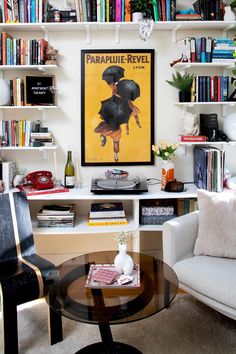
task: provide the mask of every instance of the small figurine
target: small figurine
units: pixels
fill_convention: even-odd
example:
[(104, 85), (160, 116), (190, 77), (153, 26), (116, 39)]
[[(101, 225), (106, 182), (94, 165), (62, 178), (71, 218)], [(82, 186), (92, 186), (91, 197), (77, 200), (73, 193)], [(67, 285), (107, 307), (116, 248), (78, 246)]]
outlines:
[(54, 49), (52, 48), (54, 47), (49, 47), (46, 52), (47, 59), (45, 63), (47, 65), (56, 65), (58, 64), (57, 59), (58, 50)]
[(197, 115), (189, 112), (186, 112), (182, 114), (184, 128), (183, 131), (183, 135), (199, 135), (200, 129), (199, 130), (199, 125), (197, 119)]

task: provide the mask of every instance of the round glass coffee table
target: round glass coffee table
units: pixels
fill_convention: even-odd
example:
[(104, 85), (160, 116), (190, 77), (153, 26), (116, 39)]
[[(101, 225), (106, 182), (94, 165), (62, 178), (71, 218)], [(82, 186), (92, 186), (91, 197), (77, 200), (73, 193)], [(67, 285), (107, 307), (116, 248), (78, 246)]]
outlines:
[(106, 251), (82, 255), (69, 260), (57, 267), (55, 273), (50, 275), (49, 284), (49, 289), (50, 305), (52, 309), (59, 312), (64, 316), (73, 320), (91, 324), (95, 324), (99, 326), (102, 342), (91, 344), (76, 353), (85, 354), (103, 354), (117, 354), (121, 353), (132, 354), (140, 354), (141, 352), (132, 346), (122, 343), (113, 341), (110, 325), (121, 324), (127, 323), (144, 319), (168, 307), (175, 297), (178, 289), (178, 280), (174, 271), (166, 264), (160, 260), (154, 258), (140, 253), (128, 252), (133, 259), (134, 264), (139, 264), (140, 268), (140, 286), (127, 288), (123, 285), (118, 288), (89, 288), (85, 286), (89, 270), (91, 264), (113, 264), (117, 251)]

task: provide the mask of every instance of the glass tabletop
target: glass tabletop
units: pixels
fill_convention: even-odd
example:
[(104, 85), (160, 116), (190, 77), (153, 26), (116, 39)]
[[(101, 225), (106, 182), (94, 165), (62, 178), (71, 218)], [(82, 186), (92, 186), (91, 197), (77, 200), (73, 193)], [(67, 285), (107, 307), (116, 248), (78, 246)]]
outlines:
[(172, 301), (176, 295), (178, 288), (178, 280), (174, 271), (166, 264), (160, 260), (140, 253), (127, 252), (133, 258), (134, 264), (140, 264), (140, 287), (128, 288), (123, 287), (115, 288), (89, 288), (85, 286), (89, 269), (91, 264), (113, 264), (115, 256), (117, 255), (117, 251), (105, 251), (82, 255), (74, 258), (58, 266), (53, 274), (51, 274), (49, 281), (50, 306), (56, 311), (61, 311), (62, 315), (71, 319), (82, 322), (93, 324), (98, 324), (104, 322), (108, 322), (111, 324), (121, 324), (139, 320), (150, 316), (158, 312), (167, 307)]

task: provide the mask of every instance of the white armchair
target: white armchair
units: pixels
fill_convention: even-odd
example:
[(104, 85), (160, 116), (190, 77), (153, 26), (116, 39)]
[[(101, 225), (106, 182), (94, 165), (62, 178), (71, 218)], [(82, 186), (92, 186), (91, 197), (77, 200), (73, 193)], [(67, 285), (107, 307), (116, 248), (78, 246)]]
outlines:
[(163, 253), (164, 261), (173, 268), (176, 273), (179, 280), (179, 287), (196, 298), (214, 309), (231, 318), (236, 320), (236, 259), (224, 258), (201, 255), (196, 257), (193, 252), (198, 230), (198, 218), (199, 212), (197, 211), (171, 220), (164, 223), (163, 238)]

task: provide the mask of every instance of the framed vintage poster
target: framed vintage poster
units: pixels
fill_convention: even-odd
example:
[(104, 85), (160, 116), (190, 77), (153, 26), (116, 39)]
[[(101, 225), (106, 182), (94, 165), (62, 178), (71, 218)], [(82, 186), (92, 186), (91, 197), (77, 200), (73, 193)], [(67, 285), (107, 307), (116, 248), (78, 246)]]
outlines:
[(125, 165), (149, 165), (154, 164), (154, 158), (151, 147), (153, 143), (154, 131), (154, 50), (149, 49), (147, 50), (134, 49), (130, 50), (82, 50), (81, 65), (81, 94), (82, 122), (81, 126), (82, 158), (82, 166)]

